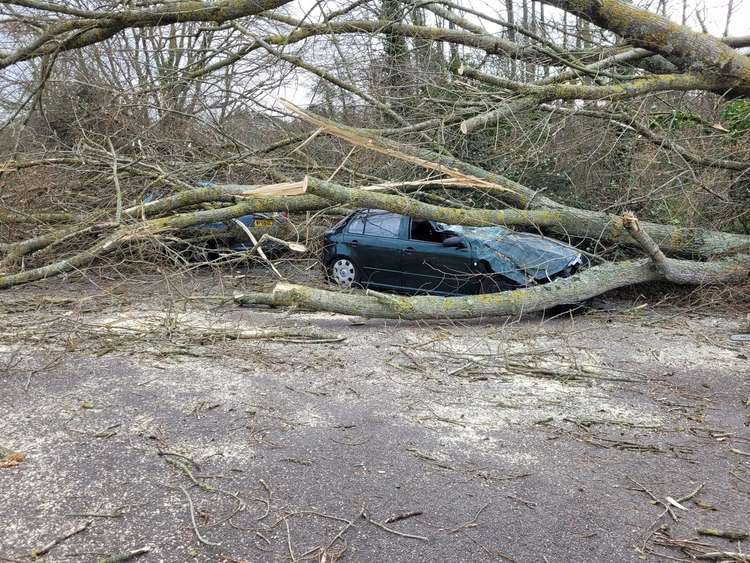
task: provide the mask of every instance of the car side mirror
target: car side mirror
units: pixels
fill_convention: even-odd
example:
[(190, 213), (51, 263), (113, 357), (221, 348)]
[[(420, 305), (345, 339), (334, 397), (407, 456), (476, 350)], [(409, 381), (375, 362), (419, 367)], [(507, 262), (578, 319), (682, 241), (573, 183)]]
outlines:
[(445, 247), (461, 248), (465, 248), (466, 244), (463, 236), (450, 236), (444, 240), (442, 244)]

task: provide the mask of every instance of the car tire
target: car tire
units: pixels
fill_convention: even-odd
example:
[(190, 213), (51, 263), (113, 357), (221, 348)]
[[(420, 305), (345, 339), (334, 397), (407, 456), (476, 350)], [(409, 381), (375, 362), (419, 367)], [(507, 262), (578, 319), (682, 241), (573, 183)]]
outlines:
[(330, 281), (341, 288), (348, 289), (358, 286), (361, 279), (360, 270), (350, 258), (343, 256), (337, 256), (331, 260), (328, 269), (328, 276)]

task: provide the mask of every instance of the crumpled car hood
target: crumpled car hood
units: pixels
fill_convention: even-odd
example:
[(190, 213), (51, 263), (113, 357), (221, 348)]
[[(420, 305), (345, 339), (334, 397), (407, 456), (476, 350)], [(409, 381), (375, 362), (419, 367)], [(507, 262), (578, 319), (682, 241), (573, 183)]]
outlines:
[(462, 235), (478, 260), (486, 260), (494, 272), (503, 275), (519, 284), (526, 284), (531, 280), (541, 282), (554, 276), (582, 259), (580, 252), (572, 247), (560, 242), (534, 234), (518, 232), (502, 227), (469, 227), (449, 226), (450, 230)]

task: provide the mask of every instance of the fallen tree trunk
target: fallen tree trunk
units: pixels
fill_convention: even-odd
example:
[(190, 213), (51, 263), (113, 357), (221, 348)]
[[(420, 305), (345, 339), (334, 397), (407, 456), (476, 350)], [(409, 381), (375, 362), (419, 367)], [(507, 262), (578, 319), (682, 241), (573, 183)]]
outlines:
[[(523, 314), (543, 310), (559, 305), (578, 303), (618, 288), (641, 283), (664, 280), (666, 276), (648, 259), (638, 259), (593, 267), (571, 277), (538, 286), (510, 291), (472, 296), (448, 297), (421, 296), (409, 297), (373, 292), (348, 292), (327, 290), (281, 282), (277, 284), (271, 294), (237, 294), (234, 299), (238, 304), (268, 304), (276, 306), (292, 306), (305, 309), (332, 312), (369, 318), (385, 318), (415, 320), (424, 319), (461, 319)], [(699, 285), (703, 284), (734, 283), (747, 281), (750, 274), (750, 254), (715, 262), (698, 262), (667, 259), (671, 267), (685, 274), (680, 283)]]
[[(82, 268), (90, 264), (96, 259), (119, 248), (126, 243), (149, 238), (168, 232), (206, 223), (219, 222), (254, 213), (286, 210), (294, 212), (325, 208), (330, 205), (328, 201), (312, 195), (301, 195), (289, 197), (263, 196), (250, 198), (230, 206), (214, 209), (197, 211), (152, 219), (141, 222), (122, 225), (87, 249), (79, 253), (47, 265), (13, 274), (0, 275), (0, 290), (18, 285), (44, 279)], [(40, 244), (34, 244), (34, 250), (39, 249)], [(51, 237), (53, 243), (57, 238)]]
[[(307, 176), (306, 180), (308, 193), (342, 204), (354, 207), (382, 209), (396, 213), (458, 225), (471, 226), (494, 226), (498, 225), (517, 226), (546, 227), (566, 235), (610, 243), (637, 246), (642, 246), (626, 228), (623, 217), (562, 206), (551, 208), (517, 209), (493, 209), (455, 208), (434, 205), (403, 196), (380, 193), (364, 189), (350, 188)], [(704, 252), (711, 248), (716, 253), (732, 250), (750, 249), (750, 237), (700, 229), (677, 229), (668, 225), (644, 222), (640, 224), (641, 230), (660, 242), (661, 246), (674, 252), (676, 248), (684, 250), (689, 245), (701, 246)], [(744, 246), (734, 247), (739, 241), (744, 241)]]
[[(622, 217), (585, 211), (567, 207), (557, 207), (553, 209), (511, 209), (499, 210), (444, 207), (426, 203), (404, 196), (380, 193), (372, 190), (352, 188), (306, 176), (304, 181), (283, 186), (293, 186), (293, 193), (308, 192), (301, 195), (282, 197), (259, 195), (265, 192), (257, 186), (223, 186), (183, 192), (148, 204), (136, 206), (125, 210), (125, 216), (130, 218), (169, 211), (184, 206), (228, 197), (228, 193), (252, 196), (227, 207), (182, 213), (121, 225), (109, 223), (98, 227), (114, 229), (86, 250), (48, 265), (0, 277), (0, 289), (31, 282), (72, 271), (87, 266), (97, 258), (115, 250), (126, 243), (201, 224), (223, 221), (253, 213), (276, 211), (304, 211), (325, 208), (333, 202), (358, 207), (379, 208), (402, 214), (454, 224), (473, 226), (498, 225), (521, 225), (556, 228), (570, 235), (583, 237), (592, 236), (591, 230), (600, 240), (642, 246), (642, 242), (634, 237), (635, 231), (629, 232)], [(6, 259), (0, 262), (0, 266), (9, 266), (22, 256), (79, 234), (74, 230), (64, 230), (6, 247)], [(674, 246), (676, 233), (672, 227), (647, 223), (639, 224), (639, 231), (661, 242), (662, 246)], [(716, 232), (711, 235), (714, 246), (723, 238), (733, 240), (737, 235)], [(465, 185), (475, 185), (472, 179), (461, 179)], [(592, 220), (592, 215), (601, 216), (598, 221)], [(725, 244), (719, 248), (725, 250), (732, 245)], [(87, 227), (81, 233), (92, 229)]]
[[(313, 125), (330, 134), (362, 147), (447, 175), (479, 190), (487, 191), (513, 207), (526, 210), (546, 210), (550, 214), (528, 215), (537, 220), (543, 220), (542, 225), (552, 225), (555, 221), (559, 224), (551, 229), (557, 233), (617, 244), (638, 245), (625, 229), (621, 216), (566, 206), (504, 176), (490, 172), (452, 157), (384, 138), (369, 131), (341, 125), (297, 106), (287, 101), (282, 101), (283, 105)], [(719, 254), (750, 251), (750, 236), (723, 232), (700, 228), (685, 228), (642, 221), (641, 226), (660, 246), (665, 253), (676, 256), (706, 258)], [(503, 224), (499, 221), (483, 224)]]
[[(303, 195), (307, 187), (304, 181), (289, 183), (265, 185), (237, 185), (229, 184), (186, 190), (154, 201), (141, 203), (123, 210), (123, 217), (130, 219), (144, 219), (153, 217), (185, 207), (207, 203), (235, 203), (235, 207), (229, 206), (216, 210), (206, 210), (210, 212), (225, 211), (221, 213), (209, 213), (197, 218), (208, 217), (205, 222), (225, 220), (256, 212), (285, 211), (298, 211), (319, 209), (327, 205), (321, 199), (310, 197), (294, 200), (290, 196)], [(103, 223), (92, 225), (80, 224), (46, 233), (30, 239), (8, 244), (0, 244), (0, 251), (6, 255), (0, 262), (0, 268), (11, 266), (25, 256), (67, 239), (89, 232), (93, 229), (118, 227), (116, 223)], [(184, 218), (189, 223), (183, 226), (192, 226), (191, 217), (186, 214)], [(101, 216), (95, 219), (101, 221)]]

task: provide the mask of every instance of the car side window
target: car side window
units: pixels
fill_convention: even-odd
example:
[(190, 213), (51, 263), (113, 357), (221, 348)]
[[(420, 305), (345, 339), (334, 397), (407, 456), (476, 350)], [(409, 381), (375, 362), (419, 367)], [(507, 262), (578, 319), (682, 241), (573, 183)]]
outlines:
[(411, 219), (410, 235), (410, 239), (420, 241), (436, 243), (441, 243), (445, 238), (442, 233), (435, 230), (431, 222), (426, 220)]
[(364, 215), (360, 214), (353, 218), (348, 227), (347, 232), (354, 234), (363, 234), (364, 230), (365, 221), (364, 220)]
[(401, 216), (392, 213), (378, 212), (373, 212), (368, 215), (365, 227), (364, 234), (377, 237), (398, 238), (400, 233), (401, 220)]

